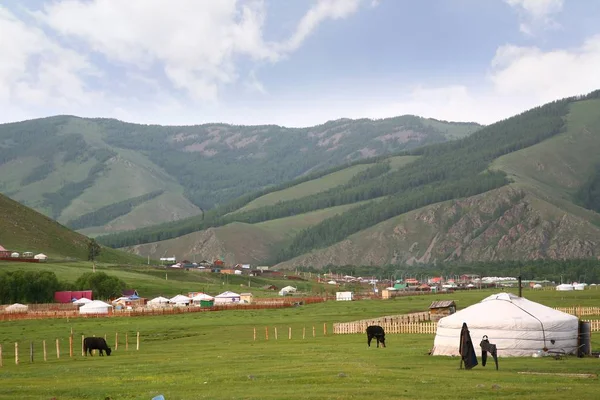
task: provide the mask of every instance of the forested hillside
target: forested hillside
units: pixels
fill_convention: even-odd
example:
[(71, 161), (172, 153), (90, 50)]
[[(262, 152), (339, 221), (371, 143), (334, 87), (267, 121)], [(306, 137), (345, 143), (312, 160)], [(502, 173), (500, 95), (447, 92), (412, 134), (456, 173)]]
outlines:
[(68, 225), (92, 235), (139, 228), (193, 216), (252, 192), (286, 183), (311, 173), (349, 164), (359, 160), (467, 136), (481, 127), (472, 123), (452, 123), (407, 116), (378, 120), (339, 120), (309, 128), (293, 129), (276, 126), (237, 126), (214, 124), (182, 127), (132, 124), (109, 119), (88, 119), (66, 116), (48, 118), (0, 125), (0, 191), (14, 199)]
[[(600, 91), (587, 96), (560, 100), (531, 110), (484, 128), (464, 139), (424, 147), (394, 155), (410, 157), (410, 161), (397, 168), (392, 168), (391, 158), (381, 157), (363, 161), (366, 167), (342, 185), (326, 188), (319, 192), (249, 209), (246, 205), (260, 196), (279, 191), (281, 187), (247, 196), (226, 206), (207, 212), (204, 219), (192, 219), (176, 226), (163, 226), (100, 238), (104, 243), (117, 247), (137, 245), (134, 252), (145, 254), (157, 245), (138, 245), (198, 231), (226, 226), (234, 222), (254, 226), (344, 205), (358, 205), (304, 227), (272, 247), (269, 257), (261, 260), (286, 266), (309, 265), (316, 266), (354, 264), (381, 265), (400, 262), (421, 263), (433, 260), (457, 260), (555, 258), (559, 257), (574, 258), (599, 256), (600, 231), (595, 226), (598, 215), (581, 207), (594, 208), (592, 199), (595, 188), (594, 149), (600, 147)], [(564, 186), (552, 183), (552, 176), (565, 176), (565, 171), (583, 176), (582, 181), (572, 181)], [(196, 252), (205, 258), (219, 254), (204, 254), (202, 246), (194, 246)], [(568, 140), (570, 147), (556, 144)], [(549, 164), (548, 153), (556, 156)]]

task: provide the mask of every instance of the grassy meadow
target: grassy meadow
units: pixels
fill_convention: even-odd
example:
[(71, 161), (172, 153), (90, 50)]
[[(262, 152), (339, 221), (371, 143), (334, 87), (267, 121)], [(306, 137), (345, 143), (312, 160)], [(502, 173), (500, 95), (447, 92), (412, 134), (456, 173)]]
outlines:
[[(149, 399), (162, 393), (167, 400), (182, 399), (360, 399), (371, 397), (401, 399), (525, 398), (532, 399), (562, 399), (565, 395), (582, 398), (595, 398), (599, 379), (577, 378), (554, 375), (523, 375), (518, 372), (571, 373), (598, 373), (598, 359), (569, 357), (559, 360), (552, 358), (501, 358), (499, 372), (491, 366), (478, 366), (471, 371), (459, 370), (459, 359), (450, 357), (434, 357), (426, 355), (433, 345), (433, 335), (387, 334), (387, 348), (367, 347), (365, 335), (331, 335), (332, 323), (395, 314), (426, 310), (432, 300), (453, 298), (461, 309), (489, 295), (493, 291), (473, 291), (448, 295), (419, 296), (386, 300), (367, 300), (348, 302), (330, 302), (284, 309), (209, 312), (159, 317), (72, 319), (2, 322), (0, 326), (0, 342), (3, 347), (3, 366), (0, 370), (3, 381), (0, 387), (0, 399)], [(551, 306), (597, 305), (600, 301), (600, 289), (580, 292), (525, 291), (524, 296)], [(106, 336), (114, 352), (110, 357), (81, 357), (81, 335)], [(69, 358), (68, 339), (71, 328), (74, 334), (74, 356)], [(14, 344), (17, 340), (20, 345), (20, 365), (14, 364)], [(42, 361), (42, 339), (47, 341), (48, 361)], [(57, 360), (54, 342), (57, 337), (61, 342), (61, 358)], [(29, 362), (29, 342), (35, 345), (35, 362)], [(135, 335), (139, 330), (141, 339), (140, 351), (135, 351)], [(593, 349), (598, 351), (600, 341), (593, 337)], [(116, 332), (120, 334), (118, 350), (114, 345)], [(323, 335), (323, 323), (328, 326), (328, 336)], [(269, 327), (269, 341), (265, 340), (265, 327)], [(125, 334), (129, 337), (129, 348), (125, 350)], [(257, 328), (257, 341), (253, 340), (253, 328)], [(274, 327), (278, 328), (278, 340), (274, 339)], [(292, 340), (288, 339), (288, 328), (292, 327)], [(302, 329), (306, 327), (306, 338), (302, 338)], [(316, 337), (311, 336), (314, 325)]]

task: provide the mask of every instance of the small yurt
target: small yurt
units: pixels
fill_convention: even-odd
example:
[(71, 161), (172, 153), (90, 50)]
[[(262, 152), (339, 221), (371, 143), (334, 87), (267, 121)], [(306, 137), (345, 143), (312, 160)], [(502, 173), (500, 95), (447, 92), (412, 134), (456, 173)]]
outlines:
[(530, 356), (543, 349), (569, 354), (576, 353), (578, 341), (578, 318), (543, 305), (509, 293), (500, 293), (489, 296), (480, 302), (439, 320), (432, 353), (434, 355), (459, 356), (459, 349), (460, 333), (463, 323), (467, 323), (476, 352), (481, 355), (479, 343), (484, 335), (488, 336), (490, 342), (497, 345), (498, 357), (513, 356)]
[(39, 253), (34, 256), (34, 259), (41, 261), (46, 261), (48, 257), (44, 254), (43, 253)]
[(170, 301), (169, 299), (161, 296), (159, 296), (148, 301), (147, 305), (150, 307), (165, 307), (169, 305)]
[(29, 306), (18, 303), (17, 303), (10, 305), (5, 308), (5, 312), (10, 313), (21, 313), (26, 312), (28, 311), (28, 307)]
[(112, 305), (111, 305), (99, 300), (94, 300), (83, 305), (79, 309), (79, 314), (108, 314), (111, 309), (112, 309)]
[(214, 297), (204, 293), (200, 293), (191, 298), (192, 299), (193, 303), (201, 306), (202, 307), (210, 307), (214, 305)]
[(176, 306), (188, 306), (192, 300), (188, 297), (180, 294), (180, 295), (175, 296), (168, 301)]
[(14, 252), (9, 255), (13, 258), (19, 258), (20, 256), (21, 255), (17, 252)]
[(559, 291), (570, 291), (574, 290), (574, 288), (572, 284), (561, 284), (557, 286), (556, 285), (556, 290)]
[(227, 304), (236, 303), (240, 302), (240, 294), (235, 293), (230, 291), (226, 291), (214, 297), (214, 303), (215, 305), (220, 304)]

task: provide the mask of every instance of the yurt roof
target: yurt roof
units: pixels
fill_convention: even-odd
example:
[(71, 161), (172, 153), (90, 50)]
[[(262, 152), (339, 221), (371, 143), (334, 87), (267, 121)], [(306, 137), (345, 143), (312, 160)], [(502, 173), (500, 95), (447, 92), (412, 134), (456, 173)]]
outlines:
[(240, 297), (240, 295), (234, 292), (228, 291), (226, 291), (214, 297), (219, 298), (225, 298)]
[(91, 300), (93, 301), (87, 303), (83, 305), (80, 309), (84, 308), (86, 309), (97, 308), (101, 308), (112, 307), (112, 305), (111, 305), (99, 300)]
[(189, 297), (179, 294), (181, 295), (174, 296), (174, 297), (170, 299), (170, 302), (176, 303), (181, 302), (189, 302), (191, 299)]
[(466, 321), (470, 328), (480, 325), (495, 329), (527, 327), (532, 325), (539, 326), (543, 323), (544, 329), (559, 328), (563, 326), (565, 322), (570, 322), (578, 318), (568, 314), (518, 296), (511, 293), (499, 293), (487, 297), (480, 302), (441, 319), (437, 326), (450, 327), (462, 327), (462, 323)]
[(214, 297), (204, 293), (200, 293), (191, 298), (194, 301), (209, 300), (213, 300), (214, 298)]
[(87, 298), (83, 297), (73, 302), (73, 304), (87, 304), (93, 301)]
[(148, 303), (156, 304), (159, 303), (167, 303), (170, 301), (169, 299), (162, 296), (161, 296), (154, 298), (148, 301)]

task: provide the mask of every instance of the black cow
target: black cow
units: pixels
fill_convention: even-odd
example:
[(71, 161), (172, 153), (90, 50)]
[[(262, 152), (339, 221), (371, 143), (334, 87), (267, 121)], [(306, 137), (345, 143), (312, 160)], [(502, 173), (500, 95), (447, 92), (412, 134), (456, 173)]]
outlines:
[(377, 340), (377, 348), (381, 342), (382, 347), (386, 348), (385, 341), (385, 334), (384, 329), (380, 326), (374, 325), (376, 326), (368, 326), (366, 330), (366, 331), (368, 338), (368, 346), (370, 347), (371, 340), (374, 338)]
[(103, 351), (106, 351), (107, 356), (111, 356), (111, 348), (107, 344), (104, 338), (98, 337), (88, 337), (84, 339), (84, 353), (87, 357), (88, 351), (91, 357), (92, 355), (92, 350), (99, 350), (100, 356), (104, 356)]

